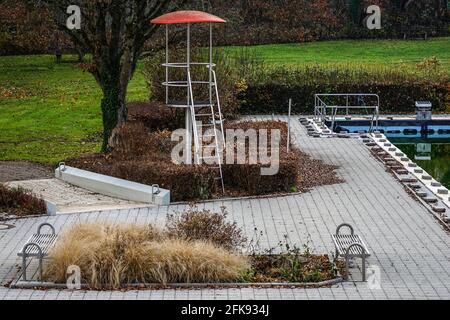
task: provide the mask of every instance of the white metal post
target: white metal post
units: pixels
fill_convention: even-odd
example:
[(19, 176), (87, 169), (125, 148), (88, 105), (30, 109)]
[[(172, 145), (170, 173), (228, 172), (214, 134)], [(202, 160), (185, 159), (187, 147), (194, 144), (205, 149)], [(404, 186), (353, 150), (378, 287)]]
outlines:
[(213, 46), (212, 27), (212, 23), (210, 23), (209, 26), (210, 31), (209, 50), (209, 103), (212, 104), (212, 72), (213, 54)]
[(346, 108), (347, 106), (346, 111), (346, 116), (349, 116), (349, 107), (348, 109), (349, 105), (349, 97), (350, 96), (346, 95)]
[(287, 153), (291, 152), (290, 151), (290, 131), (291, 117), (292, 99), (289, 99), (288, 119), (288, 125), (287, 142)]
[[(166, 54), (165, 52), (166, 59), (165, 76), (166, 80), (166, 84), (168, 83), (169, 79), (169, 69), (168, 65), (169, 61), (169, 54), (168, 33), (168, 26), (167, 24), (165, 28), (166, 38)], [(166, 85), (166, 105), (168, 104), (169, 98), (169, 87), (170, 86)]]
[[(192, 136), (193, 132), (192, 128), (193, 128), (192, 118), (190, 107), (191, 102), (190, 91), (189, 86), (187, 86), (187, 106), (185, 115), (186, 137), (186, 164), (192, 164)], [(186, 83), (190, 82), (189, 76), (190, 64), (190, 24), (187, 24), (187, 79)]]

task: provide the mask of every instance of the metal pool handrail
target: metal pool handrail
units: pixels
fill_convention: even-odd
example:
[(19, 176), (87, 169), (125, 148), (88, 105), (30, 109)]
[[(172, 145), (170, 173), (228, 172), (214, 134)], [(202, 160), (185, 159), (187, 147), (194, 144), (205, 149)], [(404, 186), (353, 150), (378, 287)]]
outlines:
[[(378, 128), (379, 122), (379, 115), (380, 99), (377, 94), (355, 93), (345, 94), (315, 94), (315, 104), (314, 115), (315, 119), (324, 122), (328, 116), (327, 109), (330, 109), (330, 114), (332, 123), (331, 128), (333, 131), (338, 110), (346, 110), (346, 114), (348, 117), (350, 109), (360, 109), (373, 110), (370, 129), (369, 127), (369, 132), (373, 131), (374, 127)], [(369, 97), (376, 97), (376, 105), (349, 105), (349, 97), (356, 97), (360, 98)], [(325, 97), (346, 97), (346, 105), (329, 105), (323, 101)]]

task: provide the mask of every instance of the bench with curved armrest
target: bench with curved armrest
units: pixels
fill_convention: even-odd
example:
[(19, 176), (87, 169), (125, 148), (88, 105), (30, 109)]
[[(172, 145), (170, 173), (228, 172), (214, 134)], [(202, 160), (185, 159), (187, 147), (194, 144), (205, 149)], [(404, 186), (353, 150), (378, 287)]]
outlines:
[[(18, 253), (18, 256), (22, 258), (22, 271), (23, 269), (22, 279), (27, 282), (27, 258), (37, 258), (39, 261), (39, 273), (40, 279), (42, 282), (43, 264), (43, 259), (47, 257), (51, 249), (57, 241), (58, 236), (55, 232), (55, 228), (51, 224), (47, 223), (43, 223), (38, 226), (37, 233), (32, 235), (27, 241), (22, 248)], [(41, 231), (43, 227), (49, 227), (51, 232), (52, 233), (42, 233)]]
[[(363, 281), (367, 280), (366, 279), (366, 260), (370, 255), (370, 253), (362, 238), (354, 233), (354, 228), (350, 224), (344, 223), (337, 227), (336, 234), (332, 236), (335, 246), (335, 250), (336, 258), (344, 257), (346, 262), (346, 280), (348, 280), (349, 270), (349, 260), (353, 258), (362, 258), (362, 273)], [(344, 227), (349, 228), (351, 234), (341, 234), (340, 231)]]

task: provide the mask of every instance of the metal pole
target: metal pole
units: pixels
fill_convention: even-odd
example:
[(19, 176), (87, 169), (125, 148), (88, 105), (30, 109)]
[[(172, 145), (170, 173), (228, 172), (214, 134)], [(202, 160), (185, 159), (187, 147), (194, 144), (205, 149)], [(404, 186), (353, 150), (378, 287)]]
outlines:
[[(186, 164), (192, 164), (192, 133), (193, 135), (192, 128), (193, 124), (192, 123), (190, 105), (190, 89), (187, 85), (187, 106), (185, 115), (186, 135)], [(187, 71), (191, 70), (190, 69), (190, 24), (187, 24)], [(190, 81), (189, 76), (189, 72), (187, 72), (187, 84)]]
[[(165, 70), (166, 84), (168, 83), (169, 79), (169, 72), (168, 68), (169, 58), (169, 54), (168, 35), (168, 26), (167, 24), (165, 29), (166, 37), (166, 54), (165, 52), (166, 60), (166, 66)], [(170, 86), (166, 85), (166, 105), (168, 104), (169, 96), (169, 87)]]
[(376, 129), (379, 130), (379, 115), (380, 103), (380, 99), (378, 95), (377, 94), (377, 99), (376, 114)]
[(212, 31), (213, 33), (212, 23), (209, 24), (210, 32), (210, 42), (209, 47), (210, 45), (209, 52), (209, 103), (212, 104), (212, 72), (213, 54), (213, 40)]
[(349, 108), (348, 110), (349, 102), (349, 97), (350, 96), (346, 95), (346, 108), (347, 106), (346, 111), (346, 116), (350, 115), (349, 114)]
[(317, 120), (318, 116), (318, 112), (317, 107), (318, 109), (317, 101), (317, 97), (318, 96), (314, 95), (314, 119)]
[(289, 99), (288, 119), (288, 125), (287, 142), (287, 153), (291, 152), (290, 151), (290, 131), (291, 117), (292, 99)]

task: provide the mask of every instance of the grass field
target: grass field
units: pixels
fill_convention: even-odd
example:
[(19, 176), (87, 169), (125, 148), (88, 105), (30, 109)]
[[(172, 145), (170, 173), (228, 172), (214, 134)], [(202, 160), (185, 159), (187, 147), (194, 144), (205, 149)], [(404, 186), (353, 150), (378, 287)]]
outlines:
[[(63, 159), (86, 152), (98, 151), (100, 146), (101, 124), (101, 116), (100, 105), (101, 93), (92, 76), (74, 67), (70, 61), (71, 57), (66, 56), (63, 64), (55, 65), (53, 56), (18, 56), (14, 57), (0, 57), (0, 160), (28, 160), (48, 164), (54, 164)], [(257, 46), (252, 47), (267, 63), (275, 66), (281, 64), (299, 65), (305, 63), (361, 63), (390, 65), (394, 67), (401, 62), (413, 65), (427, 57), (436, 56), (450, 73), (450, 37), (423, 41), (339, 41), (298, 44)], [(129, 87), (128, 101), (145, 100), (148, 96), (148, 91), (142, 74), (139, 69)], [(227, 51), (232, 53), (238, 51), (240, 47), (227, 47)]]
[[(99, 151), (102, 126), (100, 105), (101, 92), (93, 77), (75, 67), (73, 63), (68, 63), (72, 57), (66, 55), (65, 62), (59, 65), (55, 64), (53, 56), (16, 56), (12, 57), (0, 57), (0, 124), (0, 160), (28, 160), (48, 164), (54, 164), (67, 157), (74, 156), (84, 152)], [(130, 84), (128, 98), (132, 100), (144, 100), (148, 95), (142, 72), (138, 72)]]
[[(308, 63), (359, 63), (393, 65), (403, 63), (414, 65), (426, 58), (434, 56), (440, 60), (443, 66), (450, 70), (450, 38), (436, 38), (425, 41), (423, 40), (408, 40), (404, 41), (394, 40), (364, 40), (366, 41), (355, 40), (316, 42), (293, 44), (269, 45), (253, 46), (249, 47), (268, 64), (279, 65), (296, 65)], [(226, 51), (230, 53), (236, 53), (240, 51), (242, 47), (227, 47)]]

